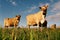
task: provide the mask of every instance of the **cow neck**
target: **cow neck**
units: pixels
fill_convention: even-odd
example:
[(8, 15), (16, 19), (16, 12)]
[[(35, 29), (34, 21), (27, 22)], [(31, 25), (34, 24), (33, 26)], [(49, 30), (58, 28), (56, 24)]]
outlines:
[(46, 18), (47, 10), (44, 10), (43, 13), (43, 14)]
[(42, 16), (43, 11), (40, 11), (36, 14), (41, 14)]

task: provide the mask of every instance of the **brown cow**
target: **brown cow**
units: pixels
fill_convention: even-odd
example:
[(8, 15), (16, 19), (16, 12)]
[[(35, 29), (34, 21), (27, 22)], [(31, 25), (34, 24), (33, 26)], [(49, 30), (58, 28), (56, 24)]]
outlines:
[(16, 15), (16, 17), (12, 18), (8, 18), (4, 19), (4, 27), (13, 27), (11, 26), (17, 27), (19, 23), (21, 15)]
[[(27, 25), (29, 26), (30, 29), (30, 26), (37, 25), (39, 26), (39, 22), (40, 24), (43, 19), (44, 21), (46, 16), (48, 5), (45, 5), (41, 7), (38, 7), (42, 10), (34, 14), (29, 14), (31, 15), (26, 16), (27, 21)], [(43, 23), (44, 23), (44, 22), (43, 21)]]
[(50, 26), (51, 29), (56, 29), (56, 24), (53, 24), (51, 25)]

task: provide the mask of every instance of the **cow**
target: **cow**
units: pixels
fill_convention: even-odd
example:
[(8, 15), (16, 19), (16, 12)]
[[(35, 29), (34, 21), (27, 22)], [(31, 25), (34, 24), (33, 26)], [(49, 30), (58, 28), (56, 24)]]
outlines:
[(27, 25), (29, 28), (30, 30), (30, 26), (37, 25), (37, 26), (42, 25), (39, 23), (44, 23), (45, 25), (44, 20), (47, 24), (47, 21), (45, 19), (47, 12), (48, 5), (44, 5), (38, 8), (42, 11), (36, 12), (38, 13), (28, 15), (26, 16), (27, 24)]
[(51, 29), (56, 29), (56, 24), (53, 24), (51, 25), (50, 26)]
[(4, 21), (4, 27), (14, 27), (12, 26), (17, 27), (20, 21), (20, 19), (21, 15), (16, 15), (16, 17), (12, 18), (5, 18)]

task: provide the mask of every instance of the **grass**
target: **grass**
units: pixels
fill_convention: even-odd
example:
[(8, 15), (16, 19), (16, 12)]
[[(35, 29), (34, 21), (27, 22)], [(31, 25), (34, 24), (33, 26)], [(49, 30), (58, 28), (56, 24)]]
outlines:
[(44, 28), (42, 31), (41, 33), (39, 29), (35, 29), (31, 28), (29, 31), (27, 28), (7, 28), (9, 29), (5, 28), (0, 28), (0, 40), (60, 40), (60, 29), (54, 29), (56, 30), (48, 29)]

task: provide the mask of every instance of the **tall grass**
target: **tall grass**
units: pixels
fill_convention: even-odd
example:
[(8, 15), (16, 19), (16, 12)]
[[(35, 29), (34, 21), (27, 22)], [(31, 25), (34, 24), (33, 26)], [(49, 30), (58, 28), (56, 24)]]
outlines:
[(0, 28), (0, 40), (60, 40), (60, 29), (54, 29), (56, 30), (48, 29), (44, 28), (41, 33), (39, 29), (35, 29), (31, 28), (29, 31), (27, 28)]
[(0, 40), (2, 40), (2, 28), (0, 28)]

